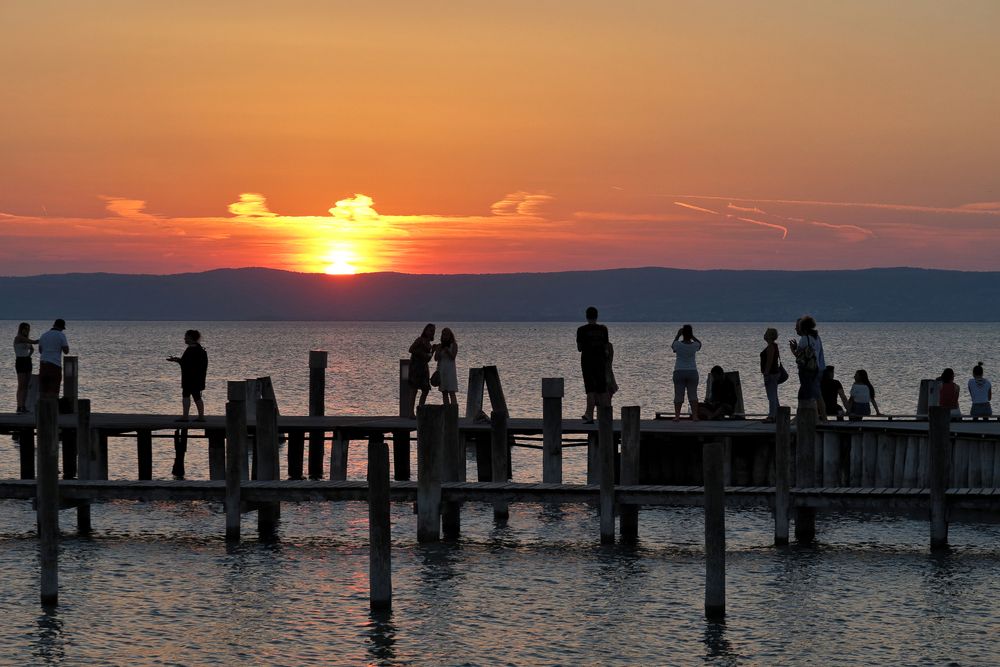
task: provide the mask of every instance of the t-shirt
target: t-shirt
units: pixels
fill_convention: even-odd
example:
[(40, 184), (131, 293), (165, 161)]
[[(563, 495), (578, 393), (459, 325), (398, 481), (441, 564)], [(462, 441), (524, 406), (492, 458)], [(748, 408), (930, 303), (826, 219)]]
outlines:
[(39, 338), (40, 361), (52, 364), (61, 367), (63, 348), (68, 348), (68, 342), (66, 337), (62, 331), (55, 329), (50, 329)]
[(595, 323), (588, 323), (578, 328), (576, 337), (578, 349), (583, 357), (590, 358), (597, 358), (603, 361), (606, 356), (607, 346), (609, 342), (609, 337), (607, 327), (603, 325)]
[(801, 335), (798, 344), (799, 347), (812, 347), (816, 357), (818, 367), (818, 371), (821, 375), (826, 367), (822, 342), (819, 336), (814, 337), (806, 335)]
[(835, 379), (822, 379), (820, 384), (821, 386), (821, 394), (827, 410), (827, 415), (836, 415), (838, 410), (838, 398), (841, 391), (843, 390), (841, 382)]
[(954, 382), (942, 382), (941, 384), (939, 396), (939, 406), (958, 409), (959, 388)]
[(701, 348), (701, 343), (697, 341), (686, 342), (682, 340), (675, 340), (672, 344), (672, 349), (676, 355), (675, 370), (697, 370), (696, 359), (695, 355)]
[(204, 349), (198, 344), (187, 347), (182, 355), (180, 363), (182, 374), (182, 386), (186, 389), (194, 391), (202, 391), (205, 389), (208, 360), (207, 354)]
[[(777, 344), (771, 343), (760, 352), (760, 368), (762, 374), (775, 374), (779, 372), (780, 357)], [(770, 367), (767, 366), (768, 356), (768, 351), (774, 346), (772, 363)]]
[(851, 386), (850, 397), (855, 403), (871, 403), (871, 393), (869, 387), (864, 384), (856, 383)]
[(990, 396), (991, 385), (990, 381), (984, 378), (971, 378), (968, 383), (968, 389), (972, 403), (990, 403)]

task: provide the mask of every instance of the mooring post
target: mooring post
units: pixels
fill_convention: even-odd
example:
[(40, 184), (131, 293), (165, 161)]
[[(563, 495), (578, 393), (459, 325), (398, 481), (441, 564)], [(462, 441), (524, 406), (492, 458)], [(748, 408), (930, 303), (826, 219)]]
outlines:
[(722, 618), (725, 614), (726, 583), (725, 578), (725, 496), (723, 463), (724, 459), (724, 445), (720, 442), (711, 442), (703, 446), (704, 507), (705, 513), (705, 546), (706, 568), (705, 593), (705, 616), (710, 619)]
[[(258, 399), (256, 403), (256, 445), (259, 457), (258, 470), (258, 481), (273, 481), (279, 479), (278, 435), (277, 430), (277, 412), (275, 400), (270, 399)], [(258, 532), (261, 537), (268, 538), (274, 535), (280, 514), (280, 504), (277, 500), (273, 502), (262, 502), (258, 504)]]
[(601, 544), (613, 544), (615, 539), (615, 473), (614, 467), (615, 457), (615, 448), (613, 418), (613, 408), (609, 405), (597, 407), (599, 452), (600, 526)]
[(35, 461), (36, 457), (35, 448), (35, 427), (32, 426), (27, 428), (23, 428), (18, 431), (19, 461), (20, 463), (20, 479), (35, 479)]
[[(410, 460), (410, 430), (397, 430), (392, 432), (393, 448), (393, 467), (395, 481), (407, 481), (411, 479)], [(411, 394), (414, 390), (409, 385), (409, 359), (399, 359), (399, 418), (411, 418)]]
[[(78, 396), (79, 361), (77, 356), (66, 355), (63, 360), (63, 408), (59, 412), (75, 413)], [(63, 431), (60, 436), (62, 441), (63, 479), (75, 479), (78, 474), (78, 462), (76, 429)]]
[(174, 450), (174, 459), (171, 471), (172, 476), (176, 479), (183, 479), (186, 475), (186, 468), (185, 461), (187, 449), (188, 437), (188, 431), (185, 427), (174, 430), (173, 440)]
[[(454, 482), (463, 481), (464, 475), (462, 469), (465, 465), (464, 447), (461, 440), (459, 430), (459, 413), (457, 404), (444, 405), (443, 430), (443, 472), (442, 479), (446, 482)], [(454, 538), (459, 536), (461, 530), (460, 503), (456, 501), (442, 502), (442, 528), (445, 538)]]
[(338, 429), (334, 431), (331, 449), (330, 472), (330, 480), (335, 481), (345, 481), (347, 478), (347, 470), (350, 445), (350, 441), (342, 429)]
[(840, 443), (840, 435), (838, 432), (826, 431), (823, 434), (823, 469), (822, 478), (824, 487), (835, 487), (840, 486), (840, 472), (841, 466)]
[(240, 540), (241, 516), (240, 483), (242, 479), (246, 479), (248, 474), (246, 454), (246, 413), (245, 394), (239, 399), (234, 398), (233, 386), (234, 382), (230, 382), (229, 400), (226, 405), (226, 540), (232, 542)]
[(58, 600), (59, 491), (58, 486), (59, 456), (58, 402), (56, 398), (44, 397), (38, 401), (36, 408), (36, 423), (38, 436), (37, 457), (37, 485), (36, 510), (38, 529), (41, 573), (40, 586), (41, 602), (43, 606), (57, 605)]
[(929, 468), (931, 511), (931, 550), (942, 549), (948, 547), (948, 523), (946, 501), (946, 491), (950, 474), (951, 449), (950, 444), (950, 407), (932, 406), (929, 409)]
[(789, 521), (791, 466), (791, 447), (790, 406), (781, 406), (778, 410), (775, 423), (775, 483), (774, 532), (776, 545), (787, 545), (789, 541)]
[[(89, 399), (79, 399), (76, 403), (75, 413), (76, 417), (76, 431), (78, 466), (78, 478), (83, 479), (92, 479), (92, 446), (90, 422), (91, 418), (91, 404)], [(90, 502), (81, 500), (77, 506), (77, 528), (79, 533), (85, 534), (91, 531), (91, 507)]]
[[(507, 466), (508, 456), (508, 414), (504, 411), (494, 410), (491, 414), (491, 460), (492, 482), (508, 483), (508, 470)], [(509, 517), (509, 509), (507, 501), (499, 500), (493, 502), (494, 514), (494, 520), (502, 523), (507, 521)]]
[(562, 399), (564, 395), (564, 378), (543, 378), (541, 382), (541, 389), (543, 401), (543, 483), (562, 484)]
[(391, 542), (389, 460), (388, 450), (382, 433), (369, 435), (368, 447), (369, 530), (370, 542), (370, 608), (375, 609), (391, 609), (392, 590), (391, 571)]
[(138, 480), (152, 480), (152, 434), (150, 430), (137, 430)]
[[(817, 415), (815, 400), (799, 401), (796, 417), (796, 487), (801, 488), (810, 488), (815, 487), (814, 449)], [(815, 523), (816, 509), (806, 507), (800, 507), (796, 509), (795, 532), (796, 539), (801, 542), (812, 542), (815, 537)]]
[[(309, 352), (309, 416), (325, 416), (326, 371), (328, 360), (328, 352), (314, 350)], [(310, 479), (318, 480), (323, 478), (323, 473), (325, 454), (325, 431), (321, 429), (316, 429), (309, 432), (308, 474)]]
[(289, 430), (287, 437), (287, 465), (288, 479), (293, 480), (303, 480), (303, 474), (305, 432), (299, 429)]
[(225, 429), (207, 429), (206, 433), (208, 441), (209, 469), (209, 476), (210, 480), (224, 480), (226, 468), (225, 447)]
[(432, 542), (440, 540), (441, 516), (441, 494), (444, 406), (440, 405), (425, 405), (417, 408), (417, 457), (418, 495), (417, 499), (418, 517), (418, 526), (417, 537), (419, 542)]
[[(641, 443), (640, 420), (641, 411), (639, 406), (623, 406), (621, 410), (622, 429), (620, 475), (620, 482), (623, 486), (640, 484), (640, 447)], [(622, 540), (628, 543), (634, 543), (638, 537), (638, 505), (630, 504), (622, 504), (619, 508), (619, 529)]]

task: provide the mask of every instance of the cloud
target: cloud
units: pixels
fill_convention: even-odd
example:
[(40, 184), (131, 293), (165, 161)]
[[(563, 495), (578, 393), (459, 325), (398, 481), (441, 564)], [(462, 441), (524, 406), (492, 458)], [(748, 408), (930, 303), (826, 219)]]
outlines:
[(361, 194), (356, 194), (351, 198), (347, 198), (336, 202), (335, 206), (329, 209), (329, 213), (338, 220), (353, 222), (360, 222), (377, 220), (380, 217), (373, 207), (374, 202), (371, 197)]
[[(675, 205), (699, 212), (736, 220), (768, 228), (776, 229), (782, 232), (782, 240), (786, 239), (788, 235), (788, 228), (782, 225), (767, 222), (755, 219), (731, 214), (723, 213), (709, 209), (678, 201), (673, 201)], [(736, 208), (730, 204), (729, 208)], [(740, 208), (736, 210), (745, 210)]]
[(242, 193), (239, 197), (239, 202), (231, 203), (228, 207), (228, 211), (236, 217), (245, 218), (273, 218), (278, 215), (270, 211), (267, 205), (267, 201), (263, 194), (256, 193)]
[(491, 213), (496, 216), (516, 216), (536, 217), (540, 216), (544, 205), (554, 198), (548, 194), (519, 191), (507, 195), (502, 199), (491, 205)]
[(144, 211), (147, 202), (142, 200), (103, 195), (99, 198), (104, 200), (106, 209), (117, 216), (122, 218), (146, 221), (157, 220), (156, 216), (149, 214)]
[(1000, 212), (1000, 202), (978, 202), (974, 203), (962, 204), (958, 209), (963, 211), (980, 212), (987, 212), (991, 213), (996, 212)]
[(953, 213), (979, 215), (995, 215), (1000, 216), (1000, 207), (995, 207), (993, 202), (968, 204), (957, 207), (937, 207), (892, 203), (856, 202), (813, 200), (777, 199), (747, 198), (712, 195), (690, 195), (664, 194), (657, 196), (672, 198), (681, 198), (701, 200), (710, 200), (769, 203), (778, 204), (877, 209), (901, 211), (931, 213)]

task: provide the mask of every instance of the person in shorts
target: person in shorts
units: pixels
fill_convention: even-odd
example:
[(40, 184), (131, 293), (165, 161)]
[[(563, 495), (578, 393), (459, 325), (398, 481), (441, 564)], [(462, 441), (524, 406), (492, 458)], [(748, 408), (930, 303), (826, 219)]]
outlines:
[(38, 340), (40, 361), (39, 368), (39, 398), (59, 398), (62, 378), (62, 356), (69, 353), (68, 341), (64, 333), (66, 326), (65, 320), (61, 319), (56, 319), (51, 329), (43, 334)]
[(185, 332), (184, 341), (187, 346), (181, 357), (171, 356), (167, 360), (180, 364), (182, 379), (182, 416), (177, 421), (186, 422), (189, 418), (190, 406), (193, 399), (198, 415), (195, 421), (204, 422), (204, 404), (201, 392), (205, 390), (208, 362), (207, 354), (200, 344), (201, 335), (199, 331), (192, 329)]

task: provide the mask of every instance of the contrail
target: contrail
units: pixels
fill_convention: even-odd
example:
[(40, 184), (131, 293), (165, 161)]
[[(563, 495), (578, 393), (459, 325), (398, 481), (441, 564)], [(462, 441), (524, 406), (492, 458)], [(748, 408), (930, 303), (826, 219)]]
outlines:
[(781, 230), (783, 239), (787, 238), (788, 230), (786, 227), (776, 224), (739, 216), (719, 212), (709, 209), (677, 201), (672, 202), (676, 205), (696, 211), (733, 219), (742, 221), (757, 225)]
[(767, 199), (706, 195), (692, 195), (664, 194), (656, 196), (662, 197), (722, 201), (733, 201), (757, 203), (792, 204), (822, 206), (852, 208), (866, 208), (903, 211), (934, 213), (957, 213), (969, 215), (979, 215), (1000, 216), (1000, 209), (977, 208), (966, 205), (959, 207), (937, 207), (903, 204), (868, 202), (842, 202), (819, 200)]

